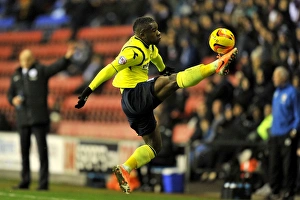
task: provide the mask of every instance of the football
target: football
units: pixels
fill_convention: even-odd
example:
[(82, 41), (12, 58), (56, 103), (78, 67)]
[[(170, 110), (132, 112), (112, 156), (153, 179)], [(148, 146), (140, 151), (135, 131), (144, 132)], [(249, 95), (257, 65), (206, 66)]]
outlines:
[(235, 47), (235, 37), (233, 33), (228, 29), (224, 28), (218, 28), (213, 31), (212, 32), (209, 37), (209, 45), (211, 49), (215, 52), (219, 54), (224, 54), (228, 52)]

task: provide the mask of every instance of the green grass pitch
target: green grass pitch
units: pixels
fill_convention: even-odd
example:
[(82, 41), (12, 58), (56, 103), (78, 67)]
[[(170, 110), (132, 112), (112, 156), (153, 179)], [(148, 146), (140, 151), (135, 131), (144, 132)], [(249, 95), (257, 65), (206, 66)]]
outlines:
[(203, 196), (201, 197), (197, 195), (183, 194), (174, 194), (154, 193), (134, 191), (131, 194), (127, 195), (124, 193), (117, 191), (79, 186), (68, 185), (64, 184), (50, 184), (50, 191), (36, 191), (35, 189), (37, 185), (34, 183), (31, 185), (30, 190), (12, 190), (11, 187), (19, 182), (15, 180), (0, 179), (0, 199), (3, 200), (103, 200), (154, 200), (204, 200), (208, 199), (211, 200), (216, 198), (207, 197)]

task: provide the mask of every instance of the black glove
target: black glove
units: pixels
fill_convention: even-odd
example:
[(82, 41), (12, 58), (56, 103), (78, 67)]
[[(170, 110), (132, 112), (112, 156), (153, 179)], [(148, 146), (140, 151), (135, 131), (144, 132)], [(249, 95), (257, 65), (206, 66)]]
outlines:
[(175, 73), (175, 69), (171, 67), (166, 66), (164, 70), (158, 74), (161, 74), (159, 75), (169, 76), (174, 73)]
[(91, 88), (87, 87), (81, 94), (78, 98), (79, 99), (77, 105), (76, 103), (75, 108), (79, 109), (83, 107), (85, 104), (89, 96), (93, 91), (92, 92)]

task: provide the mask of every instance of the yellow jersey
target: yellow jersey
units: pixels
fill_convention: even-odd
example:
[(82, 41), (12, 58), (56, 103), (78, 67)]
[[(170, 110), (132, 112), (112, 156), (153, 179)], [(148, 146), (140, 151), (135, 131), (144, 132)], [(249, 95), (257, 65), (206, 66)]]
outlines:
[(97, 88), (101, 84), (105, 81), (111, 78), (115, 75), (113, 82), (113, 86), (121, 89), (124, 88), (134, 88), (138, 83), (146, 81), (150, 78), (148, 77), (149, 65), (151, 61), (157, 68), (160, 73), (162, 71), (166, 68), (161, 57), (159, 54), (158, 49), (155, 45), (148, 45), (136, 36), (132, 36), (123, 46), (118, 56), (112, 62), (102, 69), (90, 84), (90, 88), (93, 90)]

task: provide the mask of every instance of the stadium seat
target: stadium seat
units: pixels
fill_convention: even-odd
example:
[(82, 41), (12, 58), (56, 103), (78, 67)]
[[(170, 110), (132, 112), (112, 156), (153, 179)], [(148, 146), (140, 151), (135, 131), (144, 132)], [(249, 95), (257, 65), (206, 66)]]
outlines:
[(5, 94), (6, 96), (9, 87), (10, 85), (10, 77), (3, 77), (1, 78), (0, 79), (0, 84), (1, 82), (0, 87), (0, 94)]
[(120, 90), (119, 88), (115, 88), (112, 84), (113, 79), (110, 79), (104, 83), (102, 90), (102, 94), (107, 95), (122, 95), (120, 94)]
[(61, 76), (58, 75), (51, 78), (50, 77), (49, 84), (49, 93), (55, 94), (57, 95), (64, 96), (72, 94), (77, 87), (82, 83), (82, 76), (73, 76), (75, 77)]
[(191, 137), (194, 132), (195, 129), (187, 125), (188, 124), (176, 124), (173, 129), (172, 141), (176, 144), (183, 145), (189, 144), (188, 143)]
[(106, 65), (112, 62), (115, 58), (115, 56), (106, 56), (104, 62), (105, 66)]
[(28, 44), (39, 43), (42, 41), (43, 37), (43, 32), (40, 30), (36, 30), (34, 31), (23, 31), (13, 32), (15, 31), (4, 32), (0, 33), (0, 44), (12, 44), (19, 45)]
[(78, 100), (78, 96), (74, 95), (69, 95), (62, 100), (60, 110), (61, 116), (63, 120), (85, 120), (86, 116), (85, 115), (87, 114), (83, 108), (81, 109), (75, 109), (74, 107), (76, 104)]
[(54, 17), (50, 15), (40, 15), (34, 20), (33, 25), (33, 27), (36, 29), (57, 29), (65, 26), (69, 24), (70, 22), (70, 17), (66, 15), (59, 17)]
[(68, 120), (77, 120), (77, 119), (89, 121), (106, 122), (126, 122), (127, 119), (121, 108), (121, 96), (98, 95), (94, 95), (92, 94), (85, 105), (82, 109), (74, 109), (75, 104), (76, 104), (78, 99), (76, 95), (67, 96), (63, 101), (61, 105), (61, 110), (62, 118)]
[(127, 121), (127, 119), (121, 108), (121, 96), (119, 95), (115, 96), (101, 95), (93, 95), (89, 98), (88, 102), (83, 109), (86, 113), (86, 120), (95, 121), (119, 122), (123, 122)]
[(8, 121), (12, 124), (14, 124), (15, 118), (15, 111), (13, 106), (8, 102), (7, 95), (5, 94), (0, 94), (0, 109), (1, 113), (3, 113), (6, 117)]
[(94, 52), (107, 57), (112, 57), (117, 56), (121, 49), (124, 44), (124, 41), (113, 41), (109, 42), (99, 42), (95, 43), (93, 47), (94, 51)]
[(137, 136), (137, 135), (134, 130), (131, 129), (128, 123), (123, 123), (114, 122), (110, 123), (104, 122), (106, 123), (98, 122), (86, 122), (75, 120), (72, 121), (62, 120), (59, 124), (57, 132), (60, 135), (70, 136), (85, 137), (101, 138), (103, 140), (141, 140), (141, 138)]
[(1, 46), (0, 49), (1, 49), (0, 54), (0, 60), (7, 60), (11, 58), (13, 54), (14, 50), (13, 46)]
[(62, 28), (64, 29), (57, 29), (53, 31), (50, 37), (49, 42), (50, 43), (63, 43), (68, 41), (71, 35), (71, 30), (67, 28)]
[(96, 27), (98, 28), (92, 27), (86, 27), (79, 30), (78, 35), (78, 39), (83, 39), (91, 41), (112, 40), (128, 39), (129, 37), (133, 35), (132, 25), (123, 25), (121, 26), (112, 26)]
[(209, 79), (203, 79), (201, 82), (196, 85), (195, 86), (186, 88), (189, 93), (190, 96), (202, 96), (204, 91), (205, 85), (207, 84), (208, 80)]
[(188, 117), (194, 112), (195, 112), (198, 105), (202, 103), (204, 103), (203, 96), (190, 96), (187, 100), (185, 106), (185, 116)]
[(63, 44), (43, 44), (27, 45), (22, 48), (27, 48), (31, 50), (37, 59), (51, 59), (59, 58), (65, 55), (67, 49), (67, 45), (62, 43)]
[(13, 29), (13, 28), (15, 24), (15, 18), (13, 17), (2, 17), (4, 18), (0, 18), (0, 31), (8, 31), (12, 29)]
[(46, 65), (51, 65), (52, 64), (58, 60), (57, 58), (46, 58), (42, 59), (39, 59), (39, 62), (42, 64), (48, 66)]
[(19, 65), (18, 61), (0, 61), (0, 77), (10, 77), (14, 72)]

